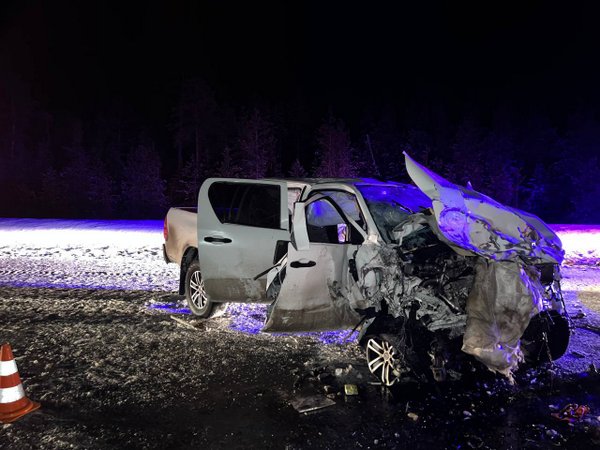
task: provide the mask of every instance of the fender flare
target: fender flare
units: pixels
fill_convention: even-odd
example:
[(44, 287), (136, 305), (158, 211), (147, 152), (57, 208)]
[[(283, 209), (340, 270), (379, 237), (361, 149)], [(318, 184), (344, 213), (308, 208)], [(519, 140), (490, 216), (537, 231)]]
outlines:
[(186, 274), (189, 267), (194, 260), (198, 260), (198, 249), (194, 247), (188, 247), (184, 252), (181, 262), (180, 267), (179, 295), (185, 295), (185, 284)]

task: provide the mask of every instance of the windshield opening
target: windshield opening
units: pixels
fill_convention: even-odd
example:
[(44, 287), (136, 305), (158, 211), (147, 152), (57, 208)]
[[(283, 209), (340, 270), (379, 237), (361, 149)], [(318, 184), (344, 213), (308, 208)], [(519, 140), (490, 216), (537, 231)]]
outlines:
[(419, 190), (411, 186), (375, 185), (357, 185), (358, 190), (360, 191), (366, 203), (380, 234), (381, 234), (385, 241), (390, 242), (394, 241), (392, 232), (396, 226), (405, 220), (409, 215), (427, 208), (431, 207), (431, 200)]

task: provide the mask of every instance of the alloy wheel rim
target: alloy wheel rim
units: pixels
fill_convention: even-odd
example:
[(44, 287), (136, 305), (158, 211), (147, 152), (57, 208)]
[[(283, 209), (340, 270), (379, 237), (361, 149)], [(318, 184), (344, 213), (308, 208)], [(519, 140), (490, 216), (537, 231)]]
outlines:
[(204, 282), (201, 276), (199, 271), (194, 271), (190, 279), (190, 293), (191, 301), (197, 309), (204, 309), (207, 303), (207, 299), (204, 286)]
[(370, 372), (374, 375), (386, 386), (392, 386), (399, 378), (399, 374), (395, 367), (396, 361), (396, 350), (388, 341), (372, 338), (367, 341), (367, 361)]

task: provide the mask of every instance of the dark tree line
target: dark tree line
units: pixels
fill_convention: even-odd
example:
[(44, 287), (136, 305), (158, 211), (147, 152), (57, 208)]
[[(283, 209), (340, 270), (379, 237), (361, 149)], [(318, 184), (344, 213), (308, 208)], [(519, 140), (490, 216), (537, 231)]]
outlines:
[(597, 206), (600, 189), (598, 149), (600, 142), (600, 124), (590, 112), (574, 113), (558, 124), (539, 114), (513, 116), (500, 108), (484, 122), (475, 115), (450, 118), (439, 108), (384, 107), (365, 111), (362, 119), (348, 122), (330, 112), (316, 118), (300, 105), (272, 105), (259, 101), (246, 105), (231, 105), (219, 99), (207, 83), (197, 79), (184, 81), (174, 99), (168, 122), (152, 128), (125, 106), (117, 104), (90, 117), (73, 117), (61, 112), (44, 110), (31, 96), (26, 85), (6, 77), (5, 89), (0, 94), (0, 216), (104, 218), (161, 218), (169, 205), (194, 205), (200, 183), (207, 177), (372, 177), (406, 182), (402, 151), (461, 185), (471, 182), (474, 188), (504, 203), (535, 212), (550, 222), (600, 223), (600, 210)]

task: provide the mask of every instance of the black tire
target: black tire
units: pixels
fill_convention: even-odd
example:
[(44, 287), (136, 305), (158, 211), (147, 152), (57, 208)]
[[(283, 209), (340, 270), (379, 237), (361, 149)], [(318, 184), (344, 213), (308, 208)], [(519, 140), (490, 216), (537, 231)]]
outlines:
[(530, 322), (521, 339), (521, 346), (527, 363), (534, 366), (553, 361), (558, 359), (566, 353), (570, 339), (571, 330), (567, 317), (554, 310), (543, 311), (533, 317)]
[(193, 261), (187, 269), (185, 280), (185, 295), (188, 306), (194, 315), (204, 318), (208, 318), (212, 312), (214, 304), (206, 295), (204, 291), (204, 287), (199, 264), (198, 261)]

